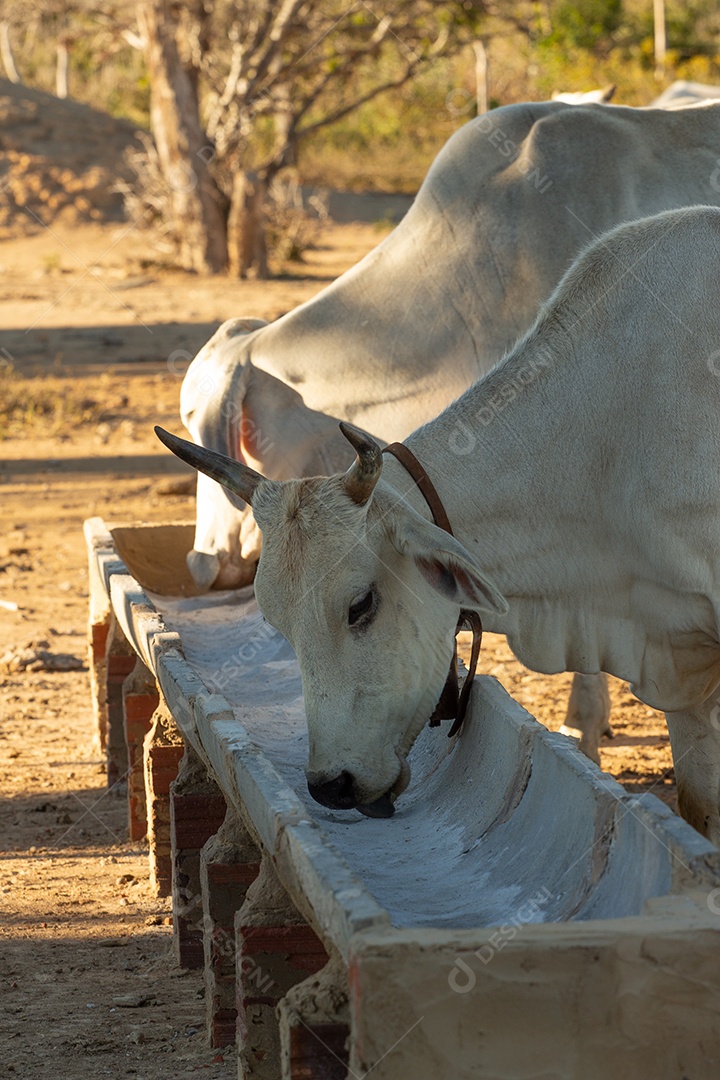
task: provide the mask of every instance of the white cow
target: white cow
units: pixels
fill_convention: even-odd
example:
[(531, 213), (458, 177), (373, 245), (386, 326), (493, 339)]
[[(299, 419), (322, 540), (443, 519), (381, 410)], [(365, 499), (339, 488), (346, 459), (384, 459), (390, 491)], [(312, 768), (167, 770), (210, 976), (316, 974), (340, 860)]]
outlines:
[(596, 104), (606, 104), (610, 102), (614, 96), (617, 88), (615, 84), (610, 84), (603, 88), (585, 92), (556, 92), (552, 94), (552, 100), (577, 105), (598, 103)]
[[(452, 137), (436, 159), (406, 219), (375, 250), (316, 297), (270, 325), (239, 318), (224, 324), (193, 361), (182, 388), (182, 420), (198, 444), (235, 456), (275, 478), (321, 472), (347, 450), (342, 440), (324, 444), (328, 426), (319, 413), (351, 421), (387, 440), (400, 439), (431, 418), (492, 366), (527, 328), (571, 261), (591, 238), (626, 220), (692, 203), (720, 204), (717, 159), (720, 148), (720, 104), (675, 112), (547, 103), (506, 106), (471, 121)], [(233, 506), (210, 480), (198, 491), (196, 539), (189, 563), (198, 585), (229, 587), (252, 579), (260, 539), (247, 506)]]
[(668, 87), (652, 102), (650, 107), (655, 108), (672, 109), (683, 108), (701, 103), (706, 103), (720, 100), (720, 87), (686, 80), (677, 80)]
[[(226, 321), (195, 358), (184, 379), (181, 395), (181, 411), (185, 425), (199, 444), (246, 462), (275, 479), (331, 473), (350, 464), (352, 455), (334, 417), (308, 408), (297, 390), (238, 356), (238, 345), (243, 349), (251, 332), (267, 325), (263, 320), (235, 319)], [(249, 507), (202, 474), (198, 477), (196, 534), (194, 548), (186, 559), (195, 582), (202, 588), (229, 588), (251, 583), (260, 551), (260, 535)]]
[(241, 464), (164, 434), (171, 448), (251, 502), (264, 540), (255, 589), (265, 616), (294, 646), (301, 669), (309, 730), (308, 786), (318, 801), (338, 809), (389, 801), (408, 784), (407, 754), (441, 693), (451, 654), (454, 629), (461, 605), (481, 611), (489, 628), (505, 634), (519, 660), (538, 672), (607, 671), (629, 681), (640, 699), (668, 716), (682, 816), (716, 842), (720, 842), (720, 402), (720, 309), (716, 298), (720, 263), (720, 209), (697, 207), (662, 214), (615, 229), (590, 247), (569, 271), (532, 328), (496, 367), (432, 422), (413, 433), (405, 443), (429, 471), (451, 521), (456, 539), (431, 524), (428, 507), (401, 465), (355, 428), (345, 429), (359, 455), (346, 475), (281, 482), (266, 479)]

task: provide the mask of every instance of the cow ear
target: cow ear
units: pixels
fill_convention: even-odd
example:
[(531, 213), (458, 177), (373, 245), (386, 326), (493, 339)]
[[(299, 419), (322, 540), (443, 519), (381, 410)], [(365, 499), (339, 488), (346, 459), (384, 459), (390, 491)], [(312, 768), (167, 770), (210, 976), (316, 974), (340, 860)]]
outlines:
[(424, 578), (443, 596), (461, 607), (503, 615), (508, 612), (508, 605), (504, 597), (482, 571), (464, 547), (450, 534), (427, 522), (418, 516), (417, 520), (412, 519), (405, 521), (395, 533), (393, 543), (401, 553), (413, 559)]

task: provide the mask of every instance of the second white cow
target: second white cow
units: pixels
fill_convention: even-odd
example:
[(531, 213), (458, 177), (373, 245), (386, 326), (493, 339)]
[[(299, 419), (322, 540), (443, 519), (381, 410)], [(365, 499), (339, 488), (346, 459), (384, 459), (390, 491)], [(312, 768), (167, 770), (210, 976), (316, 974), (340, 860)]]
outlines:
[[(436, 414), (500, 359), (530, 324), (574, 257), (596, 236), (619, 223), (687, 204), (720, 204), (717, 162), (720, 149), (720, 104), (672, 111), (552, 102), (506, 106), (470, 122), (451, 138), (432, 166), (408, 215), (384, 242), (319, 295), (270, 325), (245, 317), (226, 322), (194, 359), (182, 387), (181, 416), (196, 443), (240, 459), (275, 478), (320, 473), (343, 464), (346, 446), (327, 416), (351, 421), (387, 441), (401, 438)], [(248, 507), (232, 505), (218, 487), (208, 480), (198, 493), (196, 539), (189, 567), (199, 585), (227, 587), (251, 580), (260, 540)]]

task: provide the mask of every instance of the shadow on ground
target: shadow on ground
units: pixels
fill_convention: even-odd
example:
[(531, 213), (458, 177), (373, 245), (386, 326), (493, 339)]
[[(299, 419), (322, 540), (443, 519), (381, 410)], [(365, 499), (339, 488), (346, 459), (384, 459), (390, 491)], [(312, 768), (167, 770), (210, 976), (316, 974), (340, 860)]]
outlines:
[(139, 365), (145, 373), (154, 374), (170, 370), (172, 374), (180, 374), (221, 324), (219, 320), (195, 323), (181, 322), (83, 327), (68, 327), (4, 330), (2, 358), (22, 375), (53, 374), (63, 375), (98, 374), (108, 371), (137, 370)]

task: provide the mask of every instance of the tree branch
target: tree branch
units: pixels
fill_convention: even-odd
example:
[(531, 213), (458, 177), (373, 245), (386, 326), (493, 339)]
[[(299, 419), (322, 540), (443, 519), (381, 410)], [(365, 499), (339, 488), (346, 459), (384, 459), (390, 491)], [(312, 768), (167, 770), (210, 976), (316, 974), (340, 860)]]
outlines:
[(428, 62), (432, 58), (424, 57), (411, 67), (407, 68), (401, 76), (378, 85), (376, 87), (345, 105), (328, 114), (323, 118), (297, 130), (297, 138), (304, 138), (309, 134), (320, 128), (334, 123), (385, 91), (397, 88), (405, 84), (415, 74), (419, 67)]

